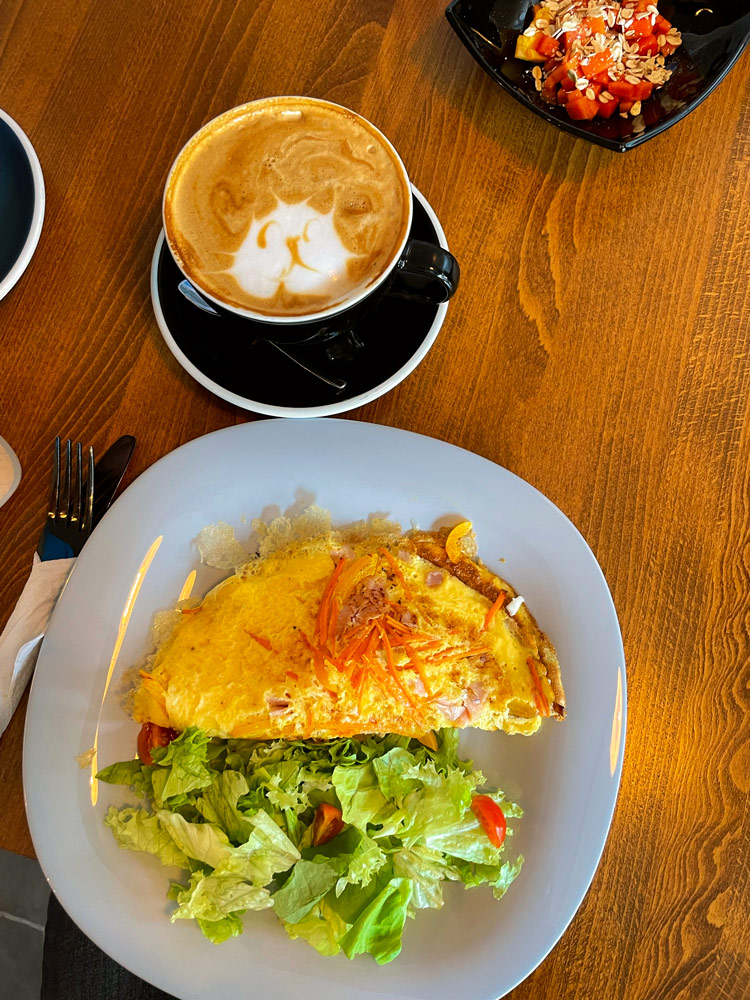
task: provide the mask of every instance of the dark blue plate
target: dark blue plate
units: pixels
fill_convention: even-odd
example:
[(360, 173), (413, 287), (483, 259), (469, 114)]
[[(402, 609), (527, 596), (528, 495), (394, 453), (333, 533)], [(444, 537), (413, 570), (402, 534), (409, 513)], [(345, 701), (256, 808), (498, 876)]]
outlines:
[(4, 113), (0, 111), (0, 221), (0, 299), (6, 294), (19, 278), (31, 258), (40, 234), (44, 205), (44, 189), (38, 160), (28, 140), (15, 122)]
[(550, 107), (536, 92), (529, 64), (513, 57), (517, 35), (531, 22), (531, 0), (453, 0), (446, 10), (446, 17), (462, 41), (486, 72), (520, 103), (557, 128), (611, 149), (624, 152), (661, 133), (687, 115), (704, 100), (726, 75), (750, 41), (750, 14), (746, 0), (715, 0), (709, 3), (692, 3), (679, 0), (659, 3), (659, 10), (682, 34), (683, 43), (666, 65), (674, 72), (668, 83), (643, 104), (645, 131), (633, 133), (633, 120), (615, 116), (605, 121), (577, 122), (570, 119), (563, 108)]

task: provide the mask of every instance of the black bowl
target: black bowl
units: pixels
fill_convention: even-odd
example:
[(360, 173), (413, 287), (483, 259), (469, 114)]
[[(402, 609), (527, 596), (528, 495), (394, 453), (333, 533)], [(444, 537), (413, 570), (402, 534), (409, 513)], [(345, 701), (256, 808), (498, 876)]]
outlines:
[(523, 105), (557, 128), (611, 149), (624, 152), (663, 132), (697, 107), (723, 79), (750, 41), (750, 12), (741, 10), (746, 4), (739, 0), (712, 0), (710, 5), (673, 0), (659, 3), (659, 10), (682, 34), (683, 43), (666, 64), (673, 72), (668, 83), (643, 104), (645, 131), (633, 133), (633, 120), (616, 115), (607, 120), (576, 122), (568, 118), (564, 109), (550, 106), (537, 95), (529, 64), (514, 58), (516, 38), (531, 21), (531, 0), (453, 0), (445, 11), (448, 21), (479, 64), (505, 90)]

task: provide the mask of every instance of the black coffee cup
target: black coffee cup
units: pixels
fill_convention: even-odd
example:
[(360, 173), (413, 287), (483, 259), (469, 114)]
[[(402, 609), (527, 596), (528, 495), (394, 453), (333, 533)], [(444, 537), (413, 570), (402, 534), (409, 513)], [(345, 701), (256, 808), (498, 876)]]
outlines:
[[(322, 342), (354, 331), (367, 313), (378, 305), (386, 295), (436, 305), (450, 300), (458, 287), (460, 272), (458, 263), (450, 252), (432, 243), (410, 239), (405, 246), (402, 256), (392, 269), (387, 280), (371, 293), (352, 306), (341, 310), (323, 320), (312, 318), (282, 325), (265, 322), (260, 316), (252, 316), (253, 336), (260, 337), (282, 344), (294, 344)], [(243, 316), (220, 305), (213, 297), (209, 303), (215, 313), (239, 332), (250, 317)], [(197, 308), (206, 309), (195, 295), (185, 297)], [(201, 289), (199, 297), (206, 295)]]
[[(269, 315), (222, 300), (201, 285), (200, 280), (186, 270), (170, 243), (166, 216), (167, 243), (177, 266), (199, 293), (209, 301), (217, 313), (235, 326), (244, 320), (253, 320), (253, 335), (282, 344), (299, 343), (326, 340), (352, 331), (364, 315), (387, 295), (397, 296), (433, 304), (447, 301), (456, 291), (460, 273), (457, 261), (448, 251), (434, 244), (411, 239), (410, 234), (413, 211), (413, 193), (405, 168), (393, 146), (372, 124), (362, 119), (367, 128), (376, 133), (388, 150), (401, 175), (400, 181), (408, 198), (408, 215), (400, 244), (393, 251), (390, 262), (363, 288), (358, 288), (335, 305), (303, 315)], [(178, 156), (167, 181), (165, 200), (172, 176), (183, 155), (203, 132), (218, 128), (224, 118), (269, 102), (303, 101), (327, 106), (341, 112), (340, 106), (307, 98), (271, 98), (227, 112), (205, 126), (188, 143)], [(353, 112), (343, 109), (347, 115), (359, 118)]]

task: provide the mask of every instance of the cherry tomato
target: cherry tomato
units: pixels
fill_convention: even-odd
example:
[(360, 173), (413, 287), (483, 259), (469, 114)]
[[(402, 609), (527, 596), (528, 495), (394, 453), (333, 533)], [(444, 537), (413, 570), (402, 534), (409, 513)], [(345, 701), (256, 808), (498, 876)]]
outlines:
[(151, 753), (152, 748), (165, 747), (180, 734), (172, 728), (162, 727), (154, 723), (148, 722), (142, 725), (137, 741), (137, 753), (143, 764), (150, 765), (154, 763)]
[(321, 803), (316, 812), (313, 822), (313, 845), (318, 846), (327, 843), (340, 833), (344, 826), (341, 810), (327, 803)]
[(506, 835), (507, 827), (505, 816), (501, 808), (493, 799), (486, 795), (473, 796), (471, 804), (471, 810), (478, 819), (491, 843), (498, 848), (502, 846)]

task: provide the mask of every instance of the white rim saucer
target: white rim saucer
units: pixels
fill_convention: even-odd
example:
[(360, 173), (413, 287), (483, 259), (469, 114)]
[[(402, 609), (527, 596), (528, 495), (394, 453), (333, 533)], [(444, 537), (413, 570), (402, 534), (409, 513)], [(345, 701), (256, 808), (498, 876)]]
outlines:
[(31, 260), (41, 235), (45, 209), (45, 186), (41, 166), (35, 150), (25, 133), (12, 117), (0, 108), (0, 120), (4, 121), (17, 137), (23, 148), (30, 166), (34, 188), (34, 205), (31, 223), (27, 237), (21, 252), (13, 266), (5, 277), (0, 280), (0, 299), (2, 299), (18, 281)]
[[(158, 266), (165, 238), (162, 230), (157, 241), (152, 260), (151, 275), (151, 295), (155, 316), (161, 333), (172, 354), (184, 369), (198, 382), (211, 392), (239, 407), (269, 416), (297, 418), (307, 418), (331, 416), (351, 410), (373, 401), (391, 390), (408, 377), (425, 357), (432, 346), (443, 324), (448, 308), (448, 301), (436, 306), (436, 314), (430, 327), (416, 351), (404, 365), (383, 382), (360, 394), (319, 406), (297, 407), (277, 406), (250, 399), (228, 390), (208, 377), (188, 359), (175, 340), (169, 328), (161, 304), (158, 286)], [(412, 183), (412, 192), (428, 216), (437, 236), (438, 243), (445, 249), (449, 249), (443, 229), (431, 205)]]

